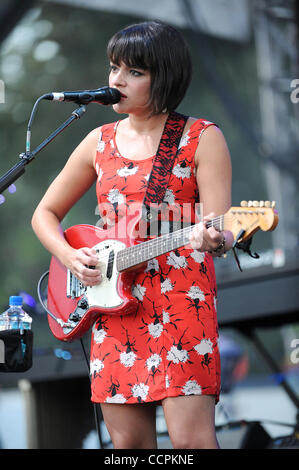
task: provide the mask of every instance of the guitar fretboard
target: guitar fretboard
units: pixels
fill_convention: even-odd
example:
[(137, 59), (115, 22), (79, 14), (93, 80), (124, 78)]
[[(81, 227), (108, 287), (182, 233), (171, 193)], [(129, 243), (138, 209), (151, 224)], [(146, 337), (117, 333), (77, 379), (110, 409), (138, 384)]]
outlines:
[[(189, 242), (189, 236), (194, 226), (192, 225), (179, 230), (158, 237), (121, 250), (117, 253), (116, 262), (117, 270), (120, 272), (133, 267), (139, 264), (176, 249), (188, 244)], [(219, 231), (223, 230), (224, 224), (224, 215), (214, 218), (206, 224), (207, 228), (213, 226)]]

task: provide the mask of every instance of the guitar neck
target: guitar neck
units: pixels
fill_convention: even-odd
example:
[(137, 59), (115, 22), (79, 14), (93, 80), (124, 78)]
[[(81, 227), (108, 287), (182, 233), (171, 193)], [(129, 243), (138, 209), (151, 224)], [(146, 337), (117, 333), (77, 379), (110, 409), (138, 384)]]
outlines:
[[(158, 237), (124, 249), (119, 251), (116, 258), (117, 268), (119, 272), (124, 271), (156, 257), (169, 252), (186, 245), (189, 243), (189, 236), (195, 225), (191, 225), (179, 230)], [(217, 231), (222, 231), (224, 228), (224, 216), (222, 215), (213, 219), (206, 224), (207, 227), (215, 227)]]

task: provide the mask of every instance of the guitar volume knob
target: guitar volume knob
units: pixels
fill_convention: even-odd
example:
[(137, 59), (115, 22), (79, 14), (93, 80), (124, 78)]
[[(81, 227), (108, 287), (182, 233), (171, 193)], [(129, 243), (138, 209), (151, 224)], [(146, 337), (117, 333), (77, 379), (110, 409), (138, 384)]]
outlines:
[(78, 302), (77, 306), (80, 308), (86, 310), (84, 309), (88, 309), (88, 302), (87, 300), (83, 298), (84, 299), (80, 299)]

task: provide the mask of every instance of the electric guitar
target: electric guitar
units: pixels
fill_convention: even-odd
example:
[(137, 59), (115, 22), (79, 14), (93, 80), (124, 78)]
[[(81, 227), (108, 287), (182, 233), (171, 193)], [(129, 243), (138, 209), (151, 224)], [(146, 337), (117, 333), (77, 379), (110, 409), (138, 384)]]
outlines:
[[(136, 233), (136, 229), (141, 219), (141, 213), (122, 217), (115, 226), (105, 229), (90, 225), (78, 225), (68, 228), (64, 233), (65, 238), (73, 248), (92, 247), (96, 249), (99, 261), (97, 267), (101, 271), (102, 280), (97, 286), (85, 287), (56, 257), (52, 257), (49, 270), (47, 307), (49, 327), (56, 338), (63, 341), (72, 341), (81, 337), (89, 330), (96, 319), (102, 314), (119, 315), (134, 314), (138, 306), (138, 300), (132, 295), (131, 290), (137, 268), (148, 260), (189, 244), (189, 235), (194, 226), (189, 226), (161, 236), (141, 242)], [(248, 240), (259, 229), (266, 231), (274, 230), (278, 222), (278, 216), (274, 208), (274, 203), (253, 201), (248, 202), (243, 201), (240, 207), (231, 207), (227, 213), (217, 217), (208, 222), (207, 226), (213, 226), (218, 230), (228, 230), (232, 232), (236, 241), (241, 242)]]

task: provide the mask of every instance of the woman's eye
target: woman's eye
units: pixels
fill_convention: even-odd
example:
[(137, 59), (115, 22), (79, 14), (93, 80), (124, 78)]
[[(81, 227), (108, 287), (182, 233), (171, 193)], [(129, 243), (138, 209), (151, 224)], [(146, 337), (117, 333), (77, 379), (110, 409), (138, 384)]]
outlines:
[(116, 71), (117, 69), (118, 68), (114, 65), (110, 65), (109, 67), (109, 71), (112, 72)]
[(131, 73), (132, 75), (137, 77), (143, 75), (140, 71), (135, 70), (131, 70)]

